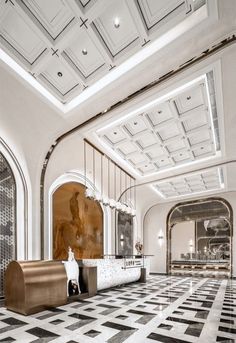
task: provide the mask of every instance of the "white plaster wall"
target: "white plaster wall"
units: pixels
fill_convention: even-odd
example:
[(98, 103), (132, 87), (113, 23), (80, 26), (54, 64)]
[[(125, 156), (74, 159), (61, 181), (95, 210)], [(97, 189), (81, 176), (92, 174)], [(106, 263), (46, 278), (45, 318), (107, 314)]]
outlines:
[[(166, 273), (166, 255), (167, 251), (166, 246), (166, 222), (167, 216), (172, 207), (178, 203), (172, 202), (168, 203), (155, 205), (147, 211), (146, 215), (144, 218), (143, 228), (144, 232), (144, 249), (146, 254), (151, 254), (155, 255), (151, 258), (150, 272), (161, 273)], [(234, 215), (233, 218), (233, 276), (236, 277), (236, 237), (235, 233), (236, 229), (236, 191), (232, 192), (229, 192), (218, 194), (218, 196), (223, 198), (229, 202), (232, 207)], [(164, 234), (164, 243), (162, 247), (159, 246), (157, 237), (159, 231), (162, 227)]]
[[(40, 175), (43, 164), (44, 158), (54, 140), (61, 134), (108, 107), (184, 62), (234, 30), (235, 24), (235, 0), (219, 1), (219, 21), (204, 23), (171, 44), (141, 64), (74, 110), (64, 118), (24, 82), (14, 74), (4, 65), (0, 64), (0, 135), (8, 144), (16, 156), (25, 174), (29, 191), (29, 204), (27, 221), (29, 225), (29, 237), (28, 252), (29, 258), (35, 259), (40, 258)], [(68, 171), (73, 170), (83, 171), (83, 151), (79, 134), (75, 134), (71, 138), (60, 143), (50, 159), (46, 175), (45, 194), (45, 228), (48, 233), (48, 198), (50, 185), (60, 176)], [(225, 124), (227, 128), (226, 145), (227, 157), (235, 157), (235, 116), (236, 100), (234, 83), (236, 79), (236, 67), (235, 60), (236, 50), (233, 45), (222, 58), (222, 69)], [(147, 228), (153, 236), (149, 237), (153, 242), (147, 242), (147, 248), (152, 252), (160, 251), (158, 261), (154, 260), (153, 268), (163, 270), (165, 259), (165, 246), (160, 248), (154, 246), (156, 241), (156, 229), (165, 228), (165, 219), (169, 204), (158, 207), (158, 222), (152, 223)], [(137, 237), (142, 237), (141, 228), (144, 214), (151, 203), (155, 203), (155, 194), (146, 188), (138, 195), (137, 210), (138, 208), (137, 222), (140, 223), (137, 229)], [(179, 75), (178, 77), (162, 84), (159, 88), (164, 90), (166, 86), (180, 80), (183, 76)], [(111, 250), (114, 250), (114, 224), (111, 224)], [(188, 69), (187, 75), (192, 74), (192, 69)], [(209, 60), (205, 60), (205, 66)]]

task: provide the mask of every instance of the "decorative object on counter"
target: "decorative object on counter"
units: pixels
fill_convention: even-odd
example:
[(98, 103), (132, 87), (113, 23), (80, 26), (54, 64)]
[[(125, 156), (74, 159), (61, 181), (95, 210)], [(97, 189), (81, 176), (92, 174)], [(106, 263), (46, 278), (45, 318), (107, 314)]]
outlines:
[[(125, 213), (133, 217), (136, 215), (135, 204), (135, 179), (125, 171), (106, 155), (84, 138), (84, 166), (85, 184), (86, 190), (85, 195), (88, 199), (100, 202), (105, 206), (122, 213)], [(87, 183), (87, 173), (91, 174), (91, 178), (93, 183), (93, 189), (91, 189)], [(98, 157), (100, 157), (100, 173), (95, 169), (98, 162)], [(91, 156), (87, 158), (87, 150), (90, 149)], [(101, 191), (96, 191), (98, 183)], [(120, 198), (122, 194), (124, 194), (124, 199), (120, 199)], [(118, 195), (119, 200), (116, 200)], [(129, 186), (127, 185), (129, 180)]]
[(141, 255), (143, 251), (143, 244), (139, 241), (137, 241), (135, 245), (135, 249), (137, 250), (137, 254)]
[(68, 261), (62, 261), (63, 265), (64, 264), (67, 276), (67, 295), (71, 296), (72, 295), (80, 294), (79, 277), (79, 267), (74, 257), (74, 253), (71, 248), (72, 247), (69, 247), (68, 252)]

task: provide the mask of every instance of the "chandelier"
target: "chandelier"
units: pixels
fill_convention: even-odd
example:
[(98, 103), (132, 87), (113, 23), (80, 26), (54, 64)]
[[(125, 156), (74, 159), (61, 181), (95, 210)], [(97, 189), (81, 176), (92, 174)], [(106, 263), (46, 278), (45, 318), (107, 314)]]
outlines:
[[(84, 164), (85, 186), (86, 188), (85, 195), (89, 200), (97, 201), (104, 206), (114, 210), (134, 217), (136, 215), (135, 204), (135, 179), (118, 165), (111, 159), (88, 141), (84, 138)], [(93, 182), (93, 187), (89, 186), (87, 180), (89, 179)]]

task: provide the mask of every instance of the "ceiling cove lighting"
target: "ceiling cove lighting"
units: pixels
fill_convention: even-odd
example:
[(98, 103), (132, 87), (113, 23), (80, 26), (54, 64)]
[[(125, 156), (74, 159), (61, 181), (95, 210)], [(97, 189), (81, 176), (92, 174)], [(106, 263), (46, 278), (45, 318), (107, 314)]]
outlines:
[(151, 56), (155, 53), (163, 48), (191, 29), (199, 24), (208, 17), (208, 13), (207, 6), (203, 6), (189, 16), (188, 16), (180, 23), (146, 46), (132, 56), (120, 65), (115, 68), (106, 75), (89, 87), (87, 88), (80, 94), (66, 104), (63, 104), (51, 94), (33, 77), (0, 48), (0, 59), (5, 63), (40, 93), (64, 114), (72, 110), (79, 105), (123, 75)]
[[(116, 120), (114, 120), (107, 124), (96, 130), (96, 134), (106, 130), (107, 129), (116, 125), (118, 125), (132, 117), (136, 115), (146, 111), (157, 105), (162, 103), (170, 98), (175, 96), (189, 88), (203, 81), (207, 83), (207, 79), (206, 74), (204, 74), (196, 78), (165, 94), (141, 106), (125, 115), (124, 115)], [(159, 115), (162, 111), (158, 111)]]
[(28, 72), (25, 70), (17, 63), (7, 54), (0, 48), (0, 60), (4, 62), (6, 64), (12, 69), (34, 88), (46, 98), (55, 106), (61, 111), (64, 112), (64, 105), (45, 88)]
[[(162, 198), (167, 200), (168, 199), (172, 199), (189, 196), (191, 195), (195, 196), (196, 195), (205, 194), (210, 192), (219, 191), (225, 188), (225, 184), (223, 178), (223, 172), (222, 168), (213, 168), (208, 171), (198, 172), (185, 175), (184, 175), (180, 177), (171, 177), (168, 179), (164, 181), (158, 182), (158, 181), (154, 184), (150, 185), (153, 190)], [(206, 184), (206, 188), (203, 190), (198, 191), (200, 190), (193, 191), (195, 190), (191, 189), (191, 185), (188, 184), (189, 189), (189, 193), (188, 191), (184, 193), (179, 190), (179, 194), (173, 195), (169, 195), (167, 194), (172, 192), (171, 188), (168, 189), (168, 184), (173, 184), (176, 182), (184, 183), (186, 180), (192, 180), (190, 179), (194, 177), (200, 177), (204, 179), (205, 177), (204, 183)], [(207, 181), (208, 175), (211, 173), (215, 173), (215, 183), (219, 184), (210, 188), (211, 181), (208, 181), (209, 185), (207, 188)], [(175, 188), (175, 185), (172, 187)], [(192, 181), (188, 181), (189, 183)]]
[[(149, 176), (160, 174), (170, 170), (172, 171), (181, 168), (191, 165), (191, 166), (199, 163), (199, 161), (204, 162), (217, 158), (221, 156), (221, 150), (217, 149), (216, 137), (216, 133), (214, 129), (213, 118), (211, 107), (209, 91), (207, 74), (204, 74), (176, 88), (161, 96), (143, 104), (137, 108), (129, 112), (120, 117), (116, 120), (110, 121), (105, 125), (99, 128), (93, 133), (95, 138), (99, 140), (99, 143), (122, 165), (131, 172), (140, 177), (145, 177), (146, 175), (142, 175), (119, 155), (115, 149), (103, 139), (103, 135), (110, 130), (115, 134), (117, 134), (117, 127), (124, 125), (128, 121), (134, 117), (151, 110), (160, 104), (162, 104), (170, 99), (179, 95), (189, 89), (199, 84), (204, 83), (205, 87), (209, 119), (209, 123), (211, 127), (212, 139), (212, 143), (214, 146), (215, 153), (211, 156), (204, 156), (200, 159), (197, 159), (193, 161), (187, 161), (178, 165), (173, 166), (158, 170), (152, 171), (147, 175)], [(205, 149), (204, 147), (200, 147), (201, 151)], [(158, 113), (163, 111), (157, 109)], [(134, 121), (135, 126), (136, 121)]]

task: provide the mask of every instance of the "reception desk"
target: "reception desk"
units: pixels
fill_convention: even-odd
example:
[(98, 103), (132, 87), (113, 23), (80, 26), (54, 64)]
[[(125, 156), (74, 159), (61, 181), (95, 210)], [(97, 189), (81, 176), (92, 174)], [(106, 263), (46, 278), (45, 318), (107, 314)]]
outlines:
[(81, 297), (90, 297), (96, 295), (97, 291), (137, 281), (145, 282), (147, 261), (146, 257), (138, 258), (127, 256), (120, 258), (110, 256), (109, 258), (97, 259), (85, 259), (77, 261), (79, 265), (79, 282), (82, 293), (81, 295), (72, 295), (73, 299), (67, 296), (67, 286), (68, 280), (65, 265), (62, 261), (12, 261), (8, 266), (6, 271), (5, 286), (5, 304), (8, 309), (26, 315), (38, 312), (49, 308), (63, 305), (70, 301), (74, 301)]
[(118, 258), (114, 255), (108, 255), (101, 259), (85, 259), (81, 260), (82, 265), (87, 266), (97, 266), (97, 290), (102, 290), (108, 288), (133, 282), (144, 280), (142, 277), (142, 273), (148, 269), (148, 262), (149, 262), (147, 258), (135, 258), (126, 256), (124, 257)]

